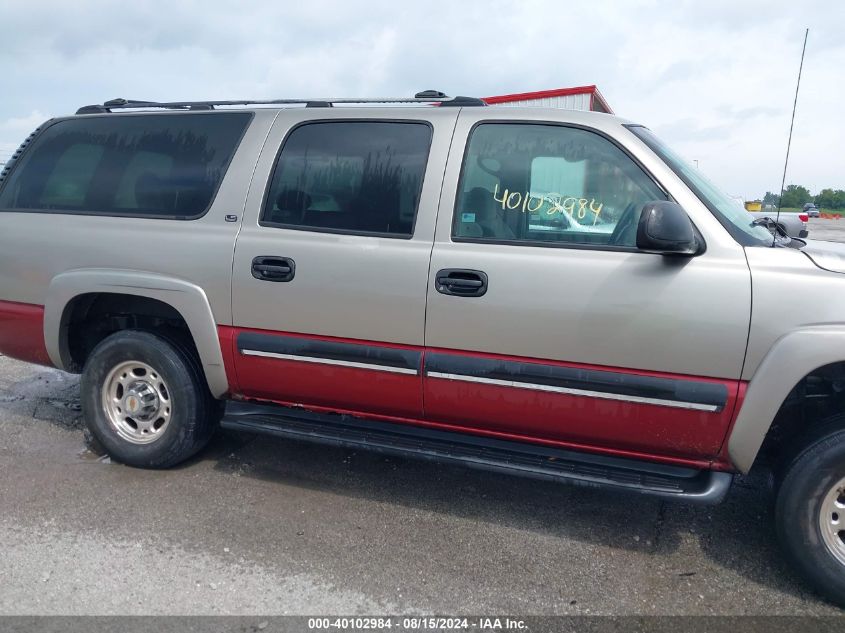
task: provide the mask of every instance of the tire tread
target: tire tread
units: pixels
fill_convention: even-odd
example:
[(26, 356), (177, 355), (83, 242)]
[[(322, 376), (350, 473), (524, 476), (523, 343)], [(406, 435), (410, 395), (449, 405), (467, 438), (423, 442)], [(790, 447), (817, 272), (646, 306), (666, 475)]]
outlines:
[[(178, 336), (169, 332), (153, 332), (135, 329), (118, 331), (101, 341), (91, 353), (86, 361), (81, 384), (83, 408), (90, 431), (115, 459), (136, 467), (155, 469), (169, 468), (192, 457), (208, 443), (222, 414), (222, 404), (213, 398), (209, 391), (201, 363), (193, 347)], [(115, 439), (98, 427), (98, 420), (92, 419), (102, 414), (97, 400), (101, 385), (95, 377), (101, 357), (113, 352), (115, 346), (128, 346), (138, 349), (149, 349), (177, 360), (178, 364), (187, 376), (188, 385), (178, 385), (194, 396), (193, 406), (194, 414), (184, 421), (177, 434), (171, 434), (166, 444), (151, 444), (141, 448)], [(175, 385), (169, 385), (172, 392)]]

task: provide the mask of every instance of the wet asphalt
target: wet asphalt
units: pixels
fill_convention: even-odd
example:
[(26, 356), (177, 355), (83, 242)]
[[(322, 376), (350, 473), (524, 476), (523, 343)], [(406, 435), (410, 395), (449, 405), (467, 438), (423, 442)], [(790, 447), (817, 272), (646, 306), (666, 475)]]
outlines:
[[(79, 411), (78, 377), (0, 357), (0, 614), (351, 614), (356, 613), (697, 615), (828, 615), (842, 612), (817, 598), (781, 559), (774, 533), (768, 472), (764, 468), (737, 480), (724, 504), (697, 508), (636, 496), (570, 487), (441, 465), (244, 434), (219, 432), (207, 449), (189, 463), (168, 471), (140, 471), (113, 462), (88, 448)], [(810, 236), (836, 239), (845, 234), (845, 221), (813, 221)]]

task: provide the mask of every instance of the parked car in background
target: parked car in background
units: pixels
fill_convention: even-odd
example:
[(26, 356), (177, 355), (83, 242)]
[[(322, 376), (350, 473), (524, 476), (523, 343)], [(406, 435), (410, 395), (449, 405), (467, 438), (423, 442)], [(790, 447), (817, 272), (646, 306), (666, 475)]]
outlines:
[[(768, 204), (763, 205), (758, 201), (745, 202), (741, 196), (730, 196), (731, 200), (735, 201), (740, 208), (751, 216), (752, 220), (761, 220), (760, 224), (766, 224), (773, 232), (778, 229), (790, 237), (805, 238), (809, 236), (808, 221), (810, 215), (781, 212), (779, 218), (777, 209), (774, 205)], [(772, 222), (768, 223), (761, 222), (766, 218), (771, 218)]]
[(814, 203), (806, 203), (803, 207), (802, 211), (810, 217), (820, 217), (820, 211)]
[[(230, 102), (156, 103), (116, 100), (49, 121), (34, 132), (0, 174), (0, 354), (81, 374), (81, 407), (88, 428), (115, 460), (144, 469), (173, 467), (203, 449), (217, 427), (397, 454), (677, 501), (716, 503), (727, 494), (735, 473), (747, 473), (763, 454), (776, 470), (774, 525), (787, 558), (822, 594), (845, 606), (845, 245), (792, 239), (773, 230), (806, 237), (807, 213), (749, 214), (643, 127), (610, 115), (559, 109), (486, 107), (482, 100), (422, 92), (403, 107), (333, 107), (342, 101)], [(127, 483), (127, 500), (141, 487)]]
[(779, 214), (775, 211), (761, 211), (757, 212), (748, 212), (749, 215), (756, 219), (762, 220), (767, 219), (771, 220), (771, 228), (778, 228), (792, 238), (807, 238), (809, 235), (809, 214), (803, 211), (799, 213), (781, 211)]

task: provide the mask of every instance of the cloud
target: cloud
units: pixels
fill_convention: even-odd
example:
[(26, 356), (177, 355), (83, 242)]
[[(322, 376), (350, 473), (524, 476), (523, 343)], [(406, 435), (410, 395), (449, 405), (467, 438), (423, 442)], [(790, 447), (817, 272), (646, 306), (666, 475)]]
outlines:
[(660, 136), (674, 139), (678, 142), (699, 141), (723, 141), (731, 138), (734, 127), (727, 123), (716, 125), (704, 125), (692, 118), (682, 118), (667, 124), (661, 124), (654, 126), (653, 131)]
[(746, 120), (759, 117), (777, 117), (789, 112), (786, 107), (775, 107), (763, 105), (748, 107), (738, 107), (731, 105), (726, 105), (717, 108), (717, 112), (723, 115), (734, 123), (739, 123)]
[[(0, 122), (0, 164), (9, 159), (16, 150), (22, 140), (41, 124), (45, 122), (50, 117), (37, 110), (33, 110), (30, 114), (22, 117), (13, 117)], [(13, 139), (20, 139), (16, 141)]]
[[(0, 61), (4, 98), (0, 104), (0, 121), (24, 120), (36, 111), (48, 116), (70, 114), (80, 106), (116, 97), (159, 100), (350, 95), (407, 95), (431, 87), (451, 94), (490, 95), (596, 83), (618, 114), (653, 127), (733, 193), (755, 197), (779, 183), (803, 31), (811, 27), (789, 179), (811, 185), (845, 187), (845, 139), (840, 110), (845, 98), (845, 44), (838, 31), (845, 18), (845, 4), (811, 0), (798, 3), (763, 0), (691, 2), (593, 0), (587, 3), (546, 0), (495, 0), (403, 2), (310, 0), (300, 3), (254, 0), (248, 4), (153, 0), (116, 3), (108, 0), (46, 1), (7, 0), (0, 9)], [(1, 124), (0, 149), (16, 145), (29, 131)]]

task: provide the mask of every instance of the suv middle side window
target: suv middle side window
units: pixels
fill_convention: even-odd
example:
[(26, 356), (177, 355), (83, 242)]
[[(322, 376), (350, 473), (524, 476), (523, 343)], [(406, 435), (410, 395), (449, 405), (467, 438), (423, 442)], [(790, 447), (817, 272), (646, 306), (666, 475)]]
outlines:
[(429, 124), (421, 122), (333, 121), (302, 124), (290, 133), (279, 155), (261, 218), (262, 225), (323, 232), (377, 235), (410, 238), (412, 234), (428, 156), (432, 132)]
[(537, 243), (580, 244), (602, 246), (635, 247), (639, 215), (646, 202), (668, 199), (660, 187), (620, 148), (599, 134), (578, 128), (556, 125), (524, 123), (486, 123), (477, 126), (472, 133), (466, 154), (454, 218), (453, 237), (459, 240), (474, 240)]

